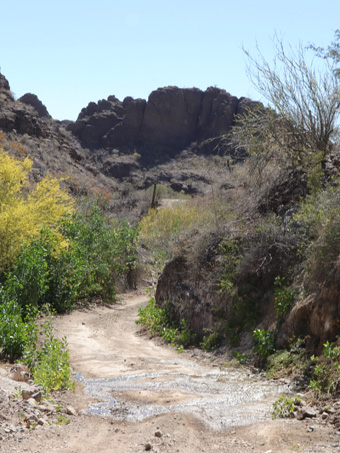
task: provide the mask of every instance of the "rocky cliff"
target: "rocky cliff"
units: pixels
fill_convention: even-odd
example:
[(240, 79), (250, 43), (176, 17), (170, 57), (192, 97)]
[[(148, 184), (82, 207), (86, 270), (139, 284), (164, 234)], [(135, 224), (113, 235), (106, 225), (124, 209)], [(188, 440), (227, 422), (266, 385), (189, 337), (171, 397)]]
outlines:
[(128, 147), (133, 148), (147, 148), (149, 153), (154, 148), (172, 150), (176, 153), (182, 150), (193, 142), (200, 142), (220, 137), (227, 133), (235, 122), (235, 116), (254, 104), (253, 102), (245, 98), (238, 99), (222, 89), (211, 87), (204, 92), (196, 88), (188, 89), (183, 89), (176, 87), (164, 87), (152, 92), (147, 101), (128, 97), (121, 102), (115, 96), (109, 96), (106, 100), (102, 100), (97, 103), (92, 102), (80, 112), (77, 121), (69, 125), (69, 129), (78, 137), (83, 145), (91, 149)]

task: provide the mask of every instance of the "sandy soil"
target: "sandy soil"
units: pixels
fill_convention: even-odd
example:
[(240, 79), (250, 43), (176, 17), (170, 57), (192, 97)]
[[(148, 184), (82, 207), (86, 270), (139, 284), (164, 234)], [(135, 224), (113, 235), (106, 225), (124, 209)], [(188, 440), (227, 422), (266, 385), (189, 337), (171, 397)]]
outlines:
[[(34, 453), (57, 452), (70, 453), (110, 452), (133, 453), (148, 451), (162, 453), (169, 452), (250, 452), (273, 453), (296, 452), (307, 453), (340, 452), (340, 437), (331, 425), (319, 420), (271, 420), (269, 415), (260, 414), (264, 421), (239, 426), (225, 425), (218, 429), (204, 418), (205, 409), (189, 412), (190, 402), (203, 401), (209, 393), (209, 388), (197, 395), (194, 386), (181, 387), (176, 380), (188, 376), (201, 378), (216, 372), (217, 364), (207, 356), (192, 357), (193, 353), (178, 354), (174, 349), (163, 345), (141, 333), (141, 329), (135, 323), (138, 307), (147, 300), (145, 295), (135, 293), (124, 296), (122, 300), (112, 307), (95, 306), (57, 318), (58, 335), (67, 337), (73, 369), (82, 376), (85, 383), (78, 382), (76, 393), (66, 392), (61, 398), (77, 410), (78, 415), (69, 417), (70, 423), (66, 425), (39, 426), (34, 430), (0, 440), (0, 452), (25, 452)], [(120, 410), (111, 412), (107, 417), (83, 413), (92, 404), (101, 403), (101, 397), (87, 394), (89, 382), (96, 383), (100, 380), (111, 383), (120, 382), (111, 395), (118, 401)], [(124, 416), (124, 406), (127, 414), (147, 412), (147, 416), (140, 416), (139, 421), (130, 421), (128, 416)], [(239, 377), (237, 377), (234, 392), (242, 394), (246, 386), (244, 381), (238, 390)], [(244, 410), (239, 417), (246, 416), (246, 405), (243, 401)], [(164, 413), (159, 413), (159, 408), (168, 408)], [(230, 413), (228, 420), (232, 419), (234, 413)], [(216, 405), (220, 400), (219, 395), (216, 399)], [(141, 383), (140, 387), (136, 386), (137, 381)]]

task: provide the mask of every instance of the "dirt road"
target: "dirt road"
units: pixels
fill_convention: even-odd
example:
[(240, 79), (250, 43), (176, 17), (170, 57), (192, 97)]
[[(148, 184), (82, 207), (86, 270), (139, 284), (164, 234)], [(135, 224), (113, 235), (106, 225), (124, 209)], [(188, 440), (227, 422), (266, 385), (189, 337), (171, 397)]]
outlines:
[(218, 366), (209, 356), (196, 358), (194, 350), (180, 355), (173, 349), (150, 339), (140, 333), (140, 327), (135, 324), (138, 308), (147, 298), (143, 295), (134, 293), (126, 296), (112, 307), (95, 306), (88, 309), (78, 310), (57, 319), (58, 335), (67, 337), (72, 365), (77, 377), (77, 390), (75, 394), (69, 393), (64, 397), (78, 411), (79, 416), (71, 416), (69, 425), (41, 426), (23, 437), (20, 442), (12, 441), (0, 446), (0, 452), (26, 451), (32, 453), (45, 452), (82, 453), (99, 452), (136, 453), (147, 451), (162, 453), (171, 452), (278, 452), (293, 452), (316, 453), (340, 451), (338, 438), (328, 426), (319, 423), (279, 420), (271, 420), (270, 409), (273, 402), (285, 388), (264, 381), (244, 370), (232, 369)]

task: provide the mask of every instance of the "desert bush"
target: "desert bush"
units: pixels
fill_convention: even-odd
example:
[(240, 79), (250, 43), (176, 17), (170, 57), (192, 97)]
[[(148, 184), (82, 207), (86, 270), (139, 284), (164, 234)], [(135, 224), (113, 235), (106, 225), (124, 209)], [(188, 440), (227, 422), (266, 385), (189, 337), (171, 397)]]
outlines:
[(145, 246), (156, 254), (165, 254), (165, 259), (169, 259), (172, 253), (173, 247), (176, 242), (185, 233), (196, 227), (205, 224), (208, 220), (211, 214), (204, 206), (193, 202), (189, 204), (185, 203), (168, 208), (157, 209), (151, 209), (145, 217), (141, 221), (139, 225), (140, 229), (139, 239), (141, 244)]
[(167, 301), (165, 304), (164, 308), (157, 307), (154, 298), (151, 298), (145, 307), (140, 307), (138, 313), (138, 318), (135, 322), (143, 325), (147, 328), (151, 335), (158, 335), (165, 341), (175, 347), (180, 351), (184, 348), (187, 348), (195, 343), (196, 337), (184, 319), (181, 320), (180, 327), (176, 327), (172, 320), (170, 311)]
[(285, 314), (289, 311), (294, 301), (296, 293), (296, 290), (287, 288), (285, 281), (285, 277), (276, 276), (274, 284), (275, 285), (274, 296), (274, 305), (276, 313), (278, 317), (278, 322), (280, 322)]
[[(308, 48), (299, 45), (295, 51), (291, 47), (285, 48), (281, 38), (274, 36), (275, 55), (273, 63), (268, 62), (258, 48), (255, 56), (251, 55), (249, 51), (245, 50), (249, 62), (248, 71), (251, 80), (258, 91), (270, 105), (265, 109), (261, 106), (258, 111), (250, 111), (240, 119), (240, 123), (232, 133), (235, 143), (244, 148), (250, 153), (257, 156), (264, 166), (271, 161), (273, 156), (286, 156), (296, 164), (308, 167), (318, 164), (325, 170), (325, 161), (332, 149), (337, 130), (336, 125), (340, 114), (339, 91), (339, 80), (334, 72), (335, 66), (330, 63), (327, 58), (316, 65), (314, 60), (308, 57)], [(313, 158), (318, 154), (318, 159)]]
[(27, 342), (23, 355), (23, 361), (30, 369), (33, 375), (35, 383), (41, 387), (46, 396), (51, 390), (70, 389), (74, 389), (74, 383), (72, 379), (72, 374), (70, 364), (69, 353), (67, 347), (67, 342), (66, 338), (59, 339), (54, 336), (53, 327), (53, 314), (46, 305), (44, 308), (46, 312), (45, 318), (43, 322), (37, 323), (32, 331), (30, 341)]
[(337, 279), (339, 268), (340, 244), (340, 190), (338, 185), (327, 187), (316, 195), (309, 196), (300, 206), (300, 210), (295, 216), (295, 220), (299, 222), (304, 232), (300, 244), (300, 253), (305, 259), (305, 266), (306, 272), (304, 281), (307, 292), (314, 292), (327, 282)]
[(211, 351), (216, 349), (221, 346), (224, 336), (222, 332), (220, 331), (214, 331), (210, 329), (206, 329), (205, 332), (202, 342), (200, 344), (201, 348), (205, 351)]
[(330, 342), (326, 342), (323, 347), (323, 350), (321, 355), (317, 357), (313, 355), (311, 358), (314, 363), (313, 374), (309, 384), (309, 386), (318, 396), (322, 393), (330, 393), (334, 394), (339, 392), (340, 388), (340, 380), (339, 376), (340, 370), (340, 347)]
[(253, 333), (253, 337), (255, 342), (254, 346), (254, 350), (260, 357), (264, 359), (273, 352), (274, 352), (274, 332), (269, 331), (264, 329), (255, 329)]
[(3, 288), (0, 288), (0, 296), (1, 300), (0, 307), (0, 343), (1, 355), (6, 358), (13, 360), (20, 358), (23, 354), (27, 345), (30, 341), (35, 330), (35, 321), (37, 314), (37, 312), (33, 310), (27, 310), (26, 316), (23, 315), (22, 310), (18, 303), (9, 299)]
[(71, 217), (63, 219), (56, 229), (48, 228), (43, 228), (38, 238), (22, 245), (14, 265), (9, 269), (4, 283), (4, 287), (10, 299), (14, 300), (21, 306), (24, 311), (26, 306), (40, 307), (47, 303), (60, 314), (73, 308), (78, 299), (100, 297), (107, 301), (113, 301), (118, 278), (127, 277), (128, 273), (136, 266), (137, 258), (136, 244), (137, 230), (124, 222), (106, 223), (104, 214), (98, 210), (94, 210), (86, 216), (76, 213)]
[(27, 193), (24, 192), (28, 185), (28, 174), (32, 166), (32, 161), (28, 158), (21, 160), (15, 159), (11, 157), (0, 148), (0, 270), (5, 270), (9, 265), (13, 263), (20, 248), (21, 243), (38, 236), (41, 228), (45, 225), (52, 225), (64, 215), (72, 212), (72, 202), (66, 191), (60, 188), (59, 181), (56, 179), (48, 176), (37, 184), (35, 188)]
[(272, 416), (274, 419), (279, 418), (290, 418), (294, 417), (294, 412), (297, 405), (298, 407), (301, 403), (301, 399), (299, 397), (293, 396), (281, 396), (280, 398), (273, 403), (273, 409)]
[(79, 289), (79, 297), (85, 298), (95, 296), (99, 296), (109, 301), (114, 297), (116, 284), (118, 279), (122, 278), (126, 279), (131, 271), (136, 268), (138, 259), (137, 248), (138, 227), (131, 227), (126, 221), (111, 221), (107, 219), (102, 211), (94, 207), (85, 214), (77, 213), (71, 219), (63, 221), (61, 230), (64, 235), (72, 242), (75, 255), (82, 264), (81, 278), (82, 282)]

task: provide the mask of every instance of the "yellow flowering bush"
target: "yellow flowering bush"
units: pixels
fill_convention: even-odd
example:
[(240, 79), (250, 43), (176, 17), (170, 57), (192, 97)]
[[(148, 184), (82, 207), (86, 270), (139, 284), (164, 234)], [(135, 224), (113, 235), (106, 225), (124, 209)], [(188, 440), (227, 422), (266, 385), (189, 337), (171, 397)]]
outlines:
[(32, 160), (28, 157), (22, 160), (11, 157), (0, 147), (0, 270), (4, 270), (14, 262), (22, 242), (38, 237), (40, 231), (43, 226), (55, 224), (62, 216), (73, 212), (73, 203), (66, 191), (60, 187), (60, 181), (48, 175), (32, 189), (28, 191), (28, 175), (32, 167)]

